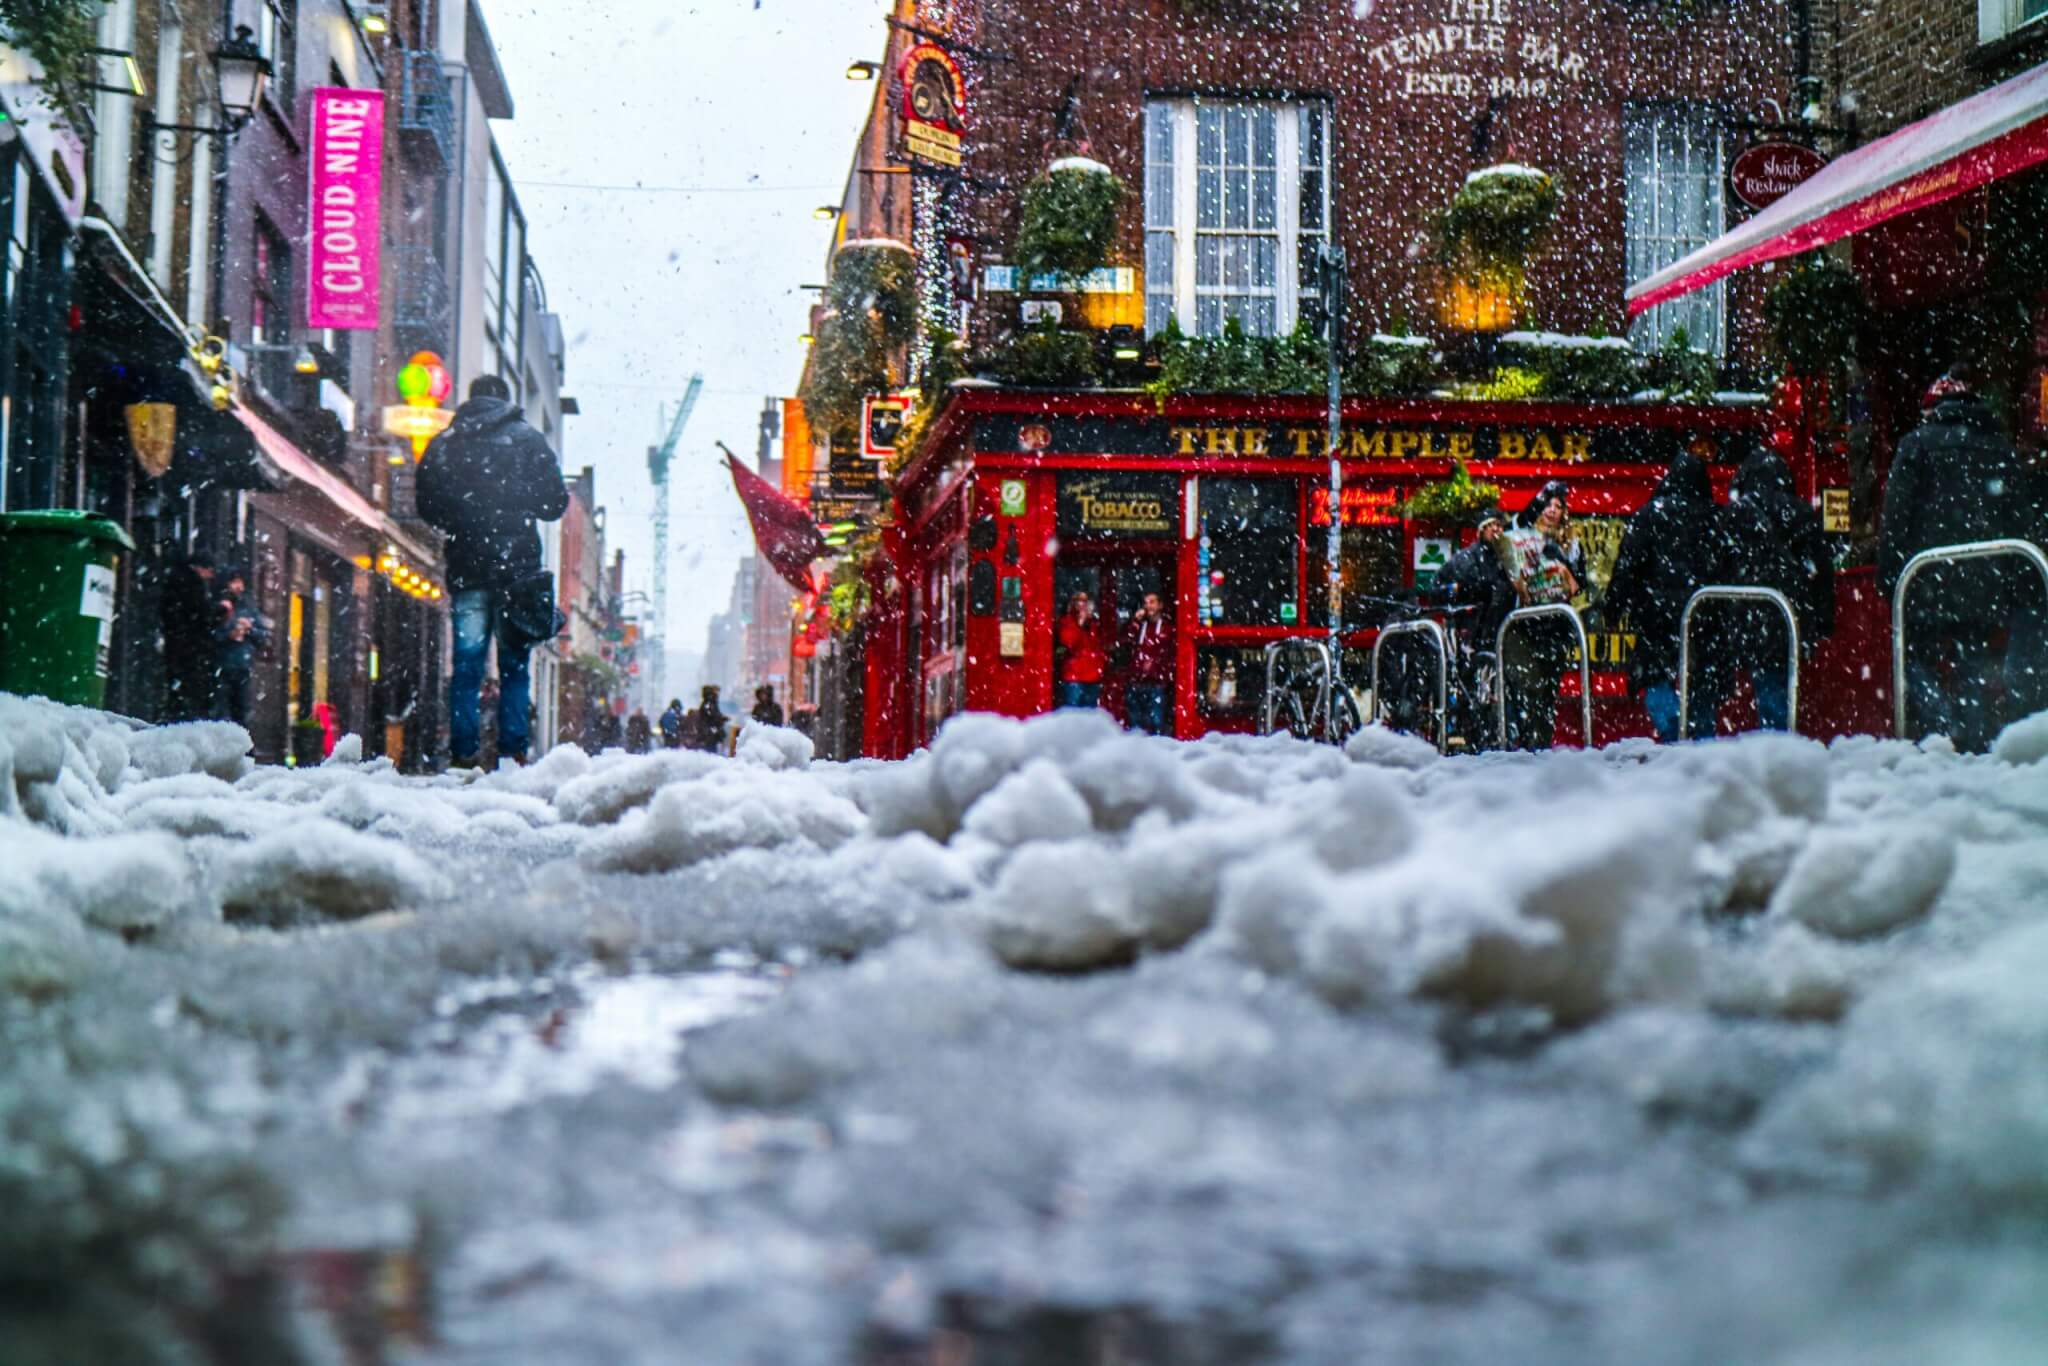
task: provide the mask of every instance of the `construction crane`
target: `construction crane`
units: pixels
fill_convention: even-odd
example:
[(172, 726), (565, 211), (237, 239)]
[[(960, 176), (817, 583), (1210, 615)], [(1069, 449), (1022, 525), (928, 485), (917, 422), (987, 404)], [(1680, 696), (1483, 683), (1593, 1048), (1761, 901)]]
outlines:
[(652, 517), (653, 527), (653, 624), (644, 673), (653, 708), (664, 707), (667, 694), (665, 672), (668, 586), (670, 468), (680, 437), (704, 385), (701, 372), (690, 377), (685, 392), (661, 445), (648, 448), (648, 468), (655, 495)]

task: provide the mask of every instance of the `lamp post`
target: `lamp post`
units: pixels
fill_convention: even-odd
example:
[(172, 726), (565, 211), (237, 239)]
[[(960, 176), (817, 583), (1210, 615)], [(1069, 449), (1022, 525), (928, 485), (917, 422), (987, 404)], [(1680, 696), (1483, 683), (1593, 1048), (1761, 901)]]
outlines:
[[(1345, 252), (1341, 246), (1326, 239), (1319, 255), (1320, 281), (1324, 319), (1327, 330), (1327, 421), (1329, 448), (1329, 524), (1326, 546), (1330, 660), (1330, 708), (1334, 714), (1342, 659), (1342, 503), (1341, 380), (1344, 312), (1347, 280)], [(1335, 734), (1333, 713), (1324, 717), (1327, 734)]]
[(261, 103), (274, 66), (257, 45), (251, 27), (242, 25), (211, 54), (215, 70), (221, 121), (218, 126), (166, 123), (150, 120), (150, 132), (179, 132), (224, 138), (231, 137), (245, 126)]

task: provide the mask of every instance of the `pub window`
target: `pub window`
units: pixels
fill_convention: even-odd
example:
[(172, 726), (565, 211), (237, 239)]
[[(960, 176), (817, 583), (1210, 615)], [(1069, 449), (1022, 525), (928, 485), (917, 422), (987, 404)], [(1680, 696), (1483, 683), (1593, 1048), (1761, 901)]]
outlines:
[[(1391, 609), (1391, 600), (1403, 587), (1403, 529), (1397, 519), (1390, 525), (1353, 525), (1349, 506), (1341, 539), (1342, 609), (1346, 627), (1356, 628), (1380, 624)], [(1328, 626), (1327, 563), (1327, 522), (1309, 527), (1307, 592), (1309, 624), (1319, 627)]]
[[(291, 339), (292, 262), (288, 242), (270, 223), (259, 215), (255, 226), (250, 323), (250, 341), (257, 347), (285, 348)], [(262, 387), (277, 399), (287, 397), (294, 374), (291, 353), (285, 349), (256, 351), (252, 368)]]
[(1303, 263), (1313, 263), (1329, 219), (1329, 112), (1324, 104), (1198, 98), (1153, 100), (1147, 105), (1145, 193), (1147, 329), (1158, 333), (1173, 319), (1188, 333), (1216, 336), (1232, 318), (1254, 335), (1276, 335), (1292, 329), (1298, 317), (1301, 282), (1314, 279)]
[[(1643, 280), (1718, 238), (1724, 227), (1723, 148), (1719, 127), (1710, 110), (1695, 105), (1634, 106), (1624, 112), (1625, 239), (1628, 279)], [(1718, 282), (1655, 307), (1638, 318), (1630, 329), (1634, 343), (1645, 350), (1656, 350), (1682, 325), (1692, 346), (1720, 355), (1724, 339), (1725, 287)]]
[(272, 73), (268, 86), (269, 93), (290, 119), (294, 113), (296, 88), (295, 53), (295, 34), (298, 0), (262, 0), (257, 13), (257, 47), (271, 63)]
[(1299, 596), (1299, 482), (1291, 479), (1203, 479), (1199, 487), (1200, 531), (1205, 552), (1203, 604), (1206, 623), (1219, 625), (1292, 625), (1297, 619)]
[(2048, 0), (1979, 0), (1979, 41), (1987, 43), (1995, 41), (2048, 16)]

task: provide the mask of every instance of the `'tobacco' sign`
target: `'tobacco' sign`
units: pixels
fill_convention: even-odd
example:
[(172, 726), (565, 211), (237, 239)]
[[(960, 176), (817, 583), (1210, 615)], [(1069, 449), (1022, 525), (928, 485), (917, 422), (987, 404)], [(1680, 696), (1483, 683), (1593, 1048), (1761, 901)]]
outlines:
[(1771, 142), (1752, 146), (1735, 159), (1728, 172), (1729, 187), (1736, 197), (1752, 209), (1761, 209), (1781, 198), (1825, 166), (1827, 159), (1814, 149), (1793, 143)]
[(379, 257), (384, 98), (380, 91), (322, 87), (311, 92), (311, 162), (308, 213), (307, 325), (312, 328), (375, 330), (380, 316)]

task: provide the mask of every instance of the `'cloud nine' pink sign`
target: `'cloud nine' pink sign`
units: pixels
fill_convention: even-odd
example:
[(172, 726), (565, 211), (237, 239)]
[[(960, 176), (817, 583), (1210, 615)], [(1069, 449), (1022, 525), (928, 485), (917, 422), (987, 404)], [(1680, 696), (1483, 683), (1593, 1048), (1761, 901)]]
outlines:
[(322, 87), (311, 92), (311, 160), (308, 220), (307, 325), (312, 328), (373, 330), (378, 326), (384, 97), (380, 91)]

